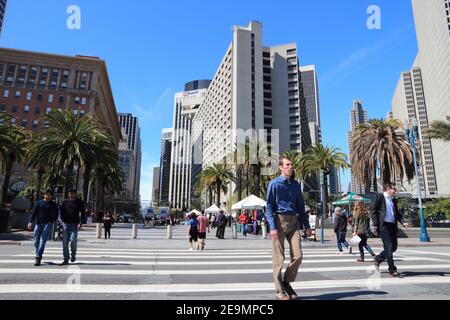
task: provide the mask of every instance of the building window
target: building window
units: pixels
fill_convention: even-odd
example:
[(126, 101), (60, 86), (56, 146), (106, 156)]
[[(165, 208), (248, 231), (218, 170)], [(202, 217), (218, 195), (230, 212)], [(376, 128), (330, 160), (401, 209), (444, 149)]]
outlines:
[(74, 102), (75, 104), (79, 104), (80, 101), (80, 97), (76, 96), (78, 97), (75, 97)]
[(34, 128), (37, 128), (39, 124), (39, 121), (38, 120), (34, 120), (32, 124), (33, 129)]
[(17, 105), (13, 105), (12, 108), (12, 112), (15, 113), (17, 112), (18, 108), (18, 106)]
[(25, 82), (25, 78), (27, 67), (23, 65), (22, 64), (19, 68), (19, 73), (17, 82), (19, 83), (17, 84), (23, 85)]
[(50, 122), (46, 121), (44, 123), (44, 128), (47, 129), (48, 129), (49, 125), (49, 123)]
[(20, 96), (20, 91), (16, 91), (15, 94), (15, 98), (19, 98)]
[(14, 81), (14, 77), (16, 69), (16, 65), (12, 64), (11, 64), (9, 65), (8, 65), (6, 78), (6, 82), (8, 82), (10, 83)]
[(86, 72), (82, 72), (81, 75), (80, 83), (79, 88), (80, 89), (84, 90), (87, 89), (88, 75), (88, 73)]
[(11, 124), (14, 125), (16, 124), (16, 119), (14, 118), (11, 119)]
[(68, 86), (68, 84), (70, 72), (69, 70), (63, 70), (61, 82), (60, 87), (63, 88), (67, 88)]
[(37, 99), (38, 101), (42, 101), (43, 97), (42, 98), (42, 94), (38, 94)]
[(83, 97), (81, 100), (81, 104), (84, 105), (86, 105), (87, 101), (86, 97)]
[(47, 114), (51, 112), (52, 108), (51, 110), (51, 107), (47, 107), (46, 110), (46, 112)]
[(9, 90), (7, 89), (5, 89), (3, 93), (3, 98), (8, 98), (9, 96)]
[(41, 71), (39, 81), (39, 86), (41, 87), (45, 87), (47, 85), (48, 73), (48, 68), (44, 68), (46, 67), (42, 68), (41, 67)]
[(27, 127), (28, 120), (26, 119), (22, 119), (21, 122), (21, 126), (25, 128)]
[(57, 69), (52, 69), (50, 80), (50, 87), (52, 88), (56, 88), (58, 79), (59, 77), (59, 70)]
[(64, 96), (60, 96), (59, 99), (59, 103), (64, 103)]
[(28, 81), (27, 81), (29, 86), (35, 86), (37, 77), (37, 72), (38, 68), (36, 67), (31, 67), (28, 79)]
[(32, 92), (27, 92), (26, 95), (26, 100), (29, 101), (32, 99)]
[(6, 105), (5, 104), (1, 104), (0, 107), (0, 112), (5, 112), (6, 110)]
[(40, 114), (40, 107), (36, 106), (38, 107), (35, 107), (35, 114)]
[(30, 109), (31, 108), (27, 105), (25, 105), (24, 108), (24, 113), (28, 113)]
[(49, 94), (48, 98), (48, 102), (51, 103), (53, 102), (53, 96), (54, 98), (53, 94)]

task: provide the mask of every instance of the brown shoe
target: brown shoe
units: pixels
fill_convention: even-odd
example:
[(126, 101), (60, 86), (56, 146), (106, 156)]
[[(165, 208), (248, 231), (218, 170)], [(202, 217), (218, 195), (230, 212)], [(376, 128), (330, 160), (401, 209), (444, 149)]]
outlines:
[(289, 296), (285, 293), (284, 292), (282, 293), (277, 292), (276, 294), (276, 298), (277, 300), (281, 300), (285, 301), (290, 300)]
[(363, 259), (358, 259), (355, 261), (359, 262), (363, 262), (362, 263), (366, 261)]
[(290, 284), (291, 283), (284, 282), (283, 284), (286, 292), (290, 299), (292, 300), (296, 300), (298, 297), (297, 293), (295, 292)]

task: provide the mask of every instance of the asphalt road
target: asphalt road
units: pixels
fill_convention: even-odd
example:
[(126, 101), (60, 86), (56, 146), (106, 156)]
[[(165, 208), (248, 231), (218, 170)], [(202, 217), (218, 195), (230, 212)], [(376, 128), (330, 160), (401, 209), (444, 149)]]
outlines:
[[(208, 234), (205, 252), (187, 250), (187, 229), (183, 226), (175, 226), (172, 240), (166, 240), (165, 228), (153, 229), (138, 229), (138, 239), (131, 239), (131, 227), (127, 225), (115, 225), (112, 231), (112, 239), (95, 239), (95, 228), (85, 228), (79, 235), (77, 262), (68, 266), (58, 266), (62, 261), (61, 241), (49, 241), (43, 259), (43, 265), (38, 268), (34, 267), (34, 249), (31, 241), (22, 242), (22, 246), (12, 245), (0, 245), (0, 299), (84, 299), (151, 300), (155, 299), (196, 300), (274, 300), (274, 289), (271, 265), (271, 240), (252, 235), (233, 240), (228, 228), (225, 241), (215, 238), (213, 233)], [(400, 247), (395, 255), (397, 267), (402, 274), (402, 278), (390, 278), (387, 272), (387, 264), (382, 265), (381, 273), (376, 272), (372, 261), (366, 253), (366, 263), (355, 262), (359, 256), (354, 247), (354, 254), (337, 255), (337, 250), (331, 242), (324, 244), (303, 242), (304, 259), (296, 282), (292, 284), (302, 299), (310, 300), (361, 299), (419, 299), (450, 299), (450, 246), (428, 247)], [(373, 249), (378, 253), (381, 249), (377, 241)], [(286, 252), (287, 261), (290, 255)]]

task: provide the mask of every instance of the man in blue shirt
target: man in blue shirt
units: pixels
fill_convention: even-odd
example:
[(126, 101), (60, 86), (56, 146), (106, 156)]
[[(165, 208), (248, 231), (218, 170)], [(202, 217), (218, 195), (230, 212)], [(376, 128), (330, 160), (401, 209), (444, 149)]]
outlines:
[[(273, 242), (272, 248), (273, 268), (276, 291), (276, 299), (281, 300), (297, 299), (297, 295), (289, 283), (295, 281), (302, 259), (301, 238), (300, 230), (303, 225), (309, 238), (312, 233), (308, 218), (305, 212), (305, 206), (300, 184), (295, 179), (292, 161), (288, 157), (282, 156), (279, 162), (279, 168), (282, 174), (270, 182), (268, 187), (267, 196), (267, 208), (266, 217), (271, 231), (270, 232)], [(286, 238), (290, 247), (291, 257), (291, 261), (285, 272), (283, 281), (282, 274), (282, 270), (285, 258), (284, 253), (284, 244)]]

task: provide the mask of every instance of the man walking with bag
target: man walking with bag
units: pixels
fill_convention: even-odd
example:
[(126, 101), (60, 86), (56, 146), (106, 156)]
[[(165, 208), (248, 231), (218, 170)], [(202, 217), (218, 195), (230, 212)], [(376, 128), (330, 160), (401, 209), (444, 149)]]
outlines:
[(397, 202), (394, 196), (397, 190), (394, 184), (390, 183), (385, 183), (383, 187), (384, 192), (376, 196), (371, 208), (372, 228), (372, 232), (380, 235), (383, 243), (384, 251), (374, 258), (376, 270), (379, 270), (379, 265), (386, 260), (388, 261), (389, 269), (389, 273), (391, 277), (398, 277), (400, 276), (394, 263), (393, 253), (397, 250), (398, 244), (398, 223), (402, 224), (404, 228), (408, 228), (408, 224), (404, 222), (403, 217), (398, 208)]
[[(274, 278), (276, 290), (276, 298), (279, 300), (292, 300), (298, 297), (296, 293), (289, 283), (295, 281), (299, 267), (302, 261), (301, 236), (300, 231), (302, 225), (305, 227), (308, 238), (313, 234), (306, 214), (304, 201), (300, 184), (295, 179), (292, 160), (282, 155), (279, 162), (279, 168), (281, 171), (281, 175), (270, 182), (268, 187), (267, 196), (267, 208), (266, 217), (268, 222), (273, 243), (273, 249), (272, 253)], [(284, 251), (284, 244), (286, 238), (290, 247), (291, 261), (282, 278), (282, 270), (285, 258)]]

